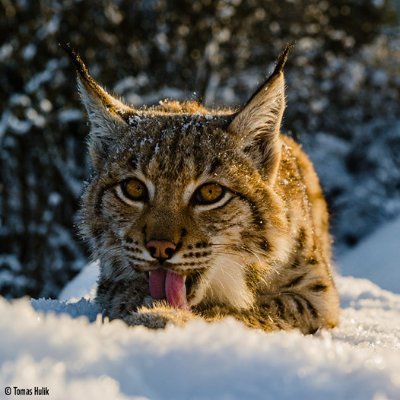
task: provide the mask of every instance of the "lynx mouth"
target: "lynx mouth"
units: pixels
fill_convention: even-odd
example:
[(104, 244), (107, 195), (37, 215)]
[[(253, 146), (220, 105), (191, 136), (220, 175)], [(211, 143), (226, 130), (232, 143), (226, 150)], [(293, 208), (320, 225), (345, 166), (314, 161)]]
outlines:
[(149, 288), (151, 297), (155, 300), (166, 300), (172, 306), (176, 308), (186, 309), (190, 309), (188, 301), (193, 295), (194, 284), (197, 279), (197, 274), (192, 274), (188, 276), (181, 275), (172, 271), (160, 268), (149, 272)]
[(166, 270), (162, 268), (158, 268), (157, 270), (149, 272), (149, 284), (150, 294), (153, 299), (158, 300), (166, 299), (170, 305), (176, 308), (189, 309), (187, 298), (186, 277), (178, 274), (169, 270)]

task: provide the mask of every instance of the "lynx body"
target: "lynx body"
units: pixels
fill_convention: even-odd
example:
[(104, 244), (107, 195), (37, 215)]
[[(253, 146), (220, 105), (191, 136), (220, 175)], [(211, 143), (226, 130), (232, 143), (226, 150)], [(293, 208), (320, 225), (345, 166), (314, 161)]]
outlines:
[(98, 282), (97, 301), (111, 319), (119, 318), (133, 325), (142, 324), (152, 328), (164, 327), (169, 321), (180, 325), (194, 317), (212, 321), (231, 315), (248, 326), (268, 330), (299, 328), (303, 333), (312, 333), (321, 328), (333, 328), (338, 322), (338, 296), (332, 279), (330, 262), (331, 256), (327, 209), (317, 176), (309, 159), (294, 141), (279, 132), (285, 104), (283, 67), (286, 61), (287, 49), (281, 54), (273, 73), (240, 110), (208, 110), (196, 103), (161, 102), (159, 106), (147, 108), (133, 108), (112, 96), (96, 83), (77, 54), (66, 48), (77, 68), (81, 98), (87, 110), (91, 127), (88, 143), (94, 174), (83, 195), (80, 217), (81, 231), (90, 243), (94, 257), (100, 259), (101, 270)]

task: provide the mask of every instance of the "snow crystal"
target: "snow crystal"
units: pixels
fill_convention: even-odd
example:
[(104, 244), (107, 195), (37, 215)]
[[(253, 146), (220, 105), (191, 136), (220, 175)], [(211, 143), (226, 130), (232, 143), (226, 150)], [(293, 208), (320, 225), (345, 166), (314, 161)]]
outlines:
[(187, 99), (190, 95), (189, 93), (179, 89), (172, 87), (164, 87), (159, 90), (155, 92), (151, 92), (147, 94), (142, 96), (139, 104), (154, 104), (159, 102), (160, 98), (165, 99)]
[(141, 122), (141, 120), (140, 116), (136, 115), (132, 115), (134, 116), (129, 116), (128, 119), (128, 124), (134, 126), (135, 126)]
[(48, 204), (54, 207), (60, 204), (62, 200), (62, 198), (60, 194), (56, 192), (51, 192), (48, 197)]
[(9, 43), (4, 43), (0, 48), (0, 61), (3, 61), (10, 57), (13, 51), (13, 46)]
[(74, 318), (83, 317), (87, 318), (91, 322), (96, 321), (97, 317), (101, 311), (96, 303), (92, 300), (87, 300), (82, 298), (76, 301), (68, 302), (64, 302), (56, 300), (46, 299), (35, 299), (31, 300), (31, 304), (34, 309), (40, 312), (59, 314), (66, 314)]
[(189, 128), (194, 125), (195, 125), (194, 122), (195, 121), (191, 121), (187, 122), (182, 125), (182, 129), (185, 130)]
[(1, 285), (7, 286), (12, 284), (13, 286), (22, 288), (29, 284), (29, 280), (23, 275), (21, 275), (22, 267), (18, 259), (13, 255), (8, 254), (4, 254), (0, 256), (0, 279)]
[(41, 99), (39, 104), (40, 108), (43, 112), (50, 112), (53, 108), (53, 106), (51, 102), (47, 99)]
[(58, 15), (54, 14), (46, 24), (39, 30), (38, 35), (42, 37), (46, 37), (50, 34), (52, 34), (56, 33), (59, 29), (60, 22), (60, 18)]
[(162, 32), (159, 32), (155, 37), (154, 39), (157, 44), (158, 47), (161, 52), (166, 53), (169, 51), (170, 47), (168, 41), (168, 39), (166, 33)]
[(389, 79), (389, 77), (386, 71), (382, 69), (378, 69), (373, 73), (372, 77), (372, 81), (376, 86), (381, 87), (384, 85), (387, 85), (387, 83)]
[(105, 9), (105, 14), (110, 21), (114, 24), (117, 25), (121, 23), (123, 21), (124, 17), (124, 16), (116, 6), (113, 3), (109, 3)]
[(36, 54), (37, 53), (37, 49), (35, 45), (33, 44), (29, 44), (23, 49), (22, 54), (24, 59), (28, 61), (32, 59)]
[(22, 94), (13, 94), (10, 98), (10, 105), (13, 106), (17, 106), (27, 107), (31, 104), (31, 100), (29, 96)]
[(114, 91), (117, 93), (121, 94), (129, 90), (133, 90), (137, 88), (137, 81), (134, 77), (130, 76), (129, 76), (118, 81), (114, 86)]
[(28, 82), (25, 87), (26, 92), (28, 93), (32, 93), (36, 92), (41, 85), (51, 80), (53, 77), (56, 70), (59, 69), (59, 61), (57, 60), (51, 60), (47, 62), (46, 67), (43, 71), (38, 73), (31, 78)]
[[(16, 256), (11, 254), (1, 254), (0, 257), (0, 265), (3, 269), (6, 264), (8, 268), (14, 272), (19, 272), (23, 270), (22, 266), (20, 262)], [(8, 272), (3, 270), (2, 273), (5, 273)], [(3, 282), (3, 280), (0, 281)]]
[(290, 182), (286, 179), (281, 179), (281, 184), (284, 185), (288, 185), (289, 183)]
[(385, 1), (383, 0), (373, 0), (373, 2), (374, 6), (378, 8), (382, 7), (385, 3)]
[(99, 262), (95, 261), (87, 265), (71, 282), (66, 285), (62, 291), (59, 296), (59, 300), (64, 301), (71, 303), (78, 302), (82, 298), (88, 300), (92, 300), (95, 298), (96, 290), (96, 284), (99, 274)]
[(341, 84), (348, 92), (353, 93), (357, 93), (364, 82), (366, 74), (366, 70), (364, 65), (362, 63), (353, 61), (348, 63), (345, 68), (345, 72), (339, 77)]
[(31, 128), (32, 126), (31, 122), (28, 120), (23, 120), (16, 117), (11, 113), (7, 112), (6, 111), (3, 115), (4, 118), (6, 118), (4, 122), (2, 121), (1, 125), (6, 124), (7, 124), (10, 129), (17, 134), (22, 135), (26, 134)]
[(34, 125), (38, 127), (44, 127), (46, 123), (46, 119), (41, 115), (34, 109), (32, 108), (28, 108), (26, 112), (26, 115), (27, 117), (33, 124)]
[(310, 106), (312, 111), (316, 113), (320, 113), (322, 112), (328, 107), (329, 103), (327, 98), (321, 98), (311, 101)]
[(61, 111), (58, 113), (58, 117), (59, 121), (63, 124), (75, 121), (82, 120), (83, 118), (83, 114), (81, 110), (79, 109), (75, 109), (71, 108), (69, 109), (65, 109)]

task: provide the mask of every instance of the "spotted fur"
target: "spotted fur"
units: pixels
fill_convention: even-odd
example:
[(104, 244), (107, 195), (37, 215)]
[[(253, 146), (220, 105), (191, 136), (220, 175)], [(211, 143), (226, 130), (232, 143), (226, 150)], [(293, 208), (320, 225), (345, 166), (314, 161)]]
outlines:
[[(90, 244), (95, 258), (99, 258), (101, 267), (97, 295), (98, 302), (110, 318), (120, 318), (133, 325), (142, 324), (154, 328), (163, 327), (168, 322), (182, 324), (191, 319), (200, 317), (212, 321), (231, 315), (249, 326), (267, 331), (296, 328), (305, 333), (312, 333), (321, 328), (334, 328), (338, 322), (338, 298), (331, 272), (331, 241), (328, 230), (328, 212), (317, 176), (309, 159), (294, 141), (279, 132), (285, 104), (283, 67), (286, 61), (287, 49), (281, 54), (273, 73), (240, 110), (208, 110), (193, 102), (165, 101), (154, 107), (133, 108), (112, 96), (95, 82), (77, 54), (66, 47), (77, 68), (80, 94), (88, 113), (91, 126), (88, 144), (94, 172), (83, 196), (80, 217), (80, 229)], [(144, 244), (154, 238), (175, 243), (178, 251), (163, 266), (187, 277), (189, 311), (172, 309), (167, 303), (151, 301), (148, 286), (148, 272), (156, 263)], [(192, 198), (197, 188), (207, 182), (215, 182), (227, 189), (219, 203), (208, 206), (193, 205)], [(148, 190), (148, 202), (130, 202), (121, 195), (120, 183), (131, 176), (141, 180)]]

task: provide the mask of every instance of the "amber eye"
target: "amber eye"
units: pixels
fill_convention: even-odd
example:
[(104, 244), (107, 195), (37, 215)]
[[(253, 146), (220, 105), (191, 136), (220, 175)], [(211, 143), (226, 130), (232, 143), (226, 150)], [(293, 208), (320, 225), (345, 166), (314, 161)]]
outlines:
[(225, 193), (225, 189), (220, 185), (216, 183), (207, 183), (198, 188), (195, 193), (193, 199), (196, 204), (210, 204), (214, 203), (218, 201), (223, 197)]
[(147, 200), (148, 196), (147, 188), (146, 187), (144, 183), (139, 180), (135, 178), (129, 178), (122, 182), (121, 183), (121, 188), (124, 195), (128, 198), (132, 200), (139, 201), (143, 201)]

